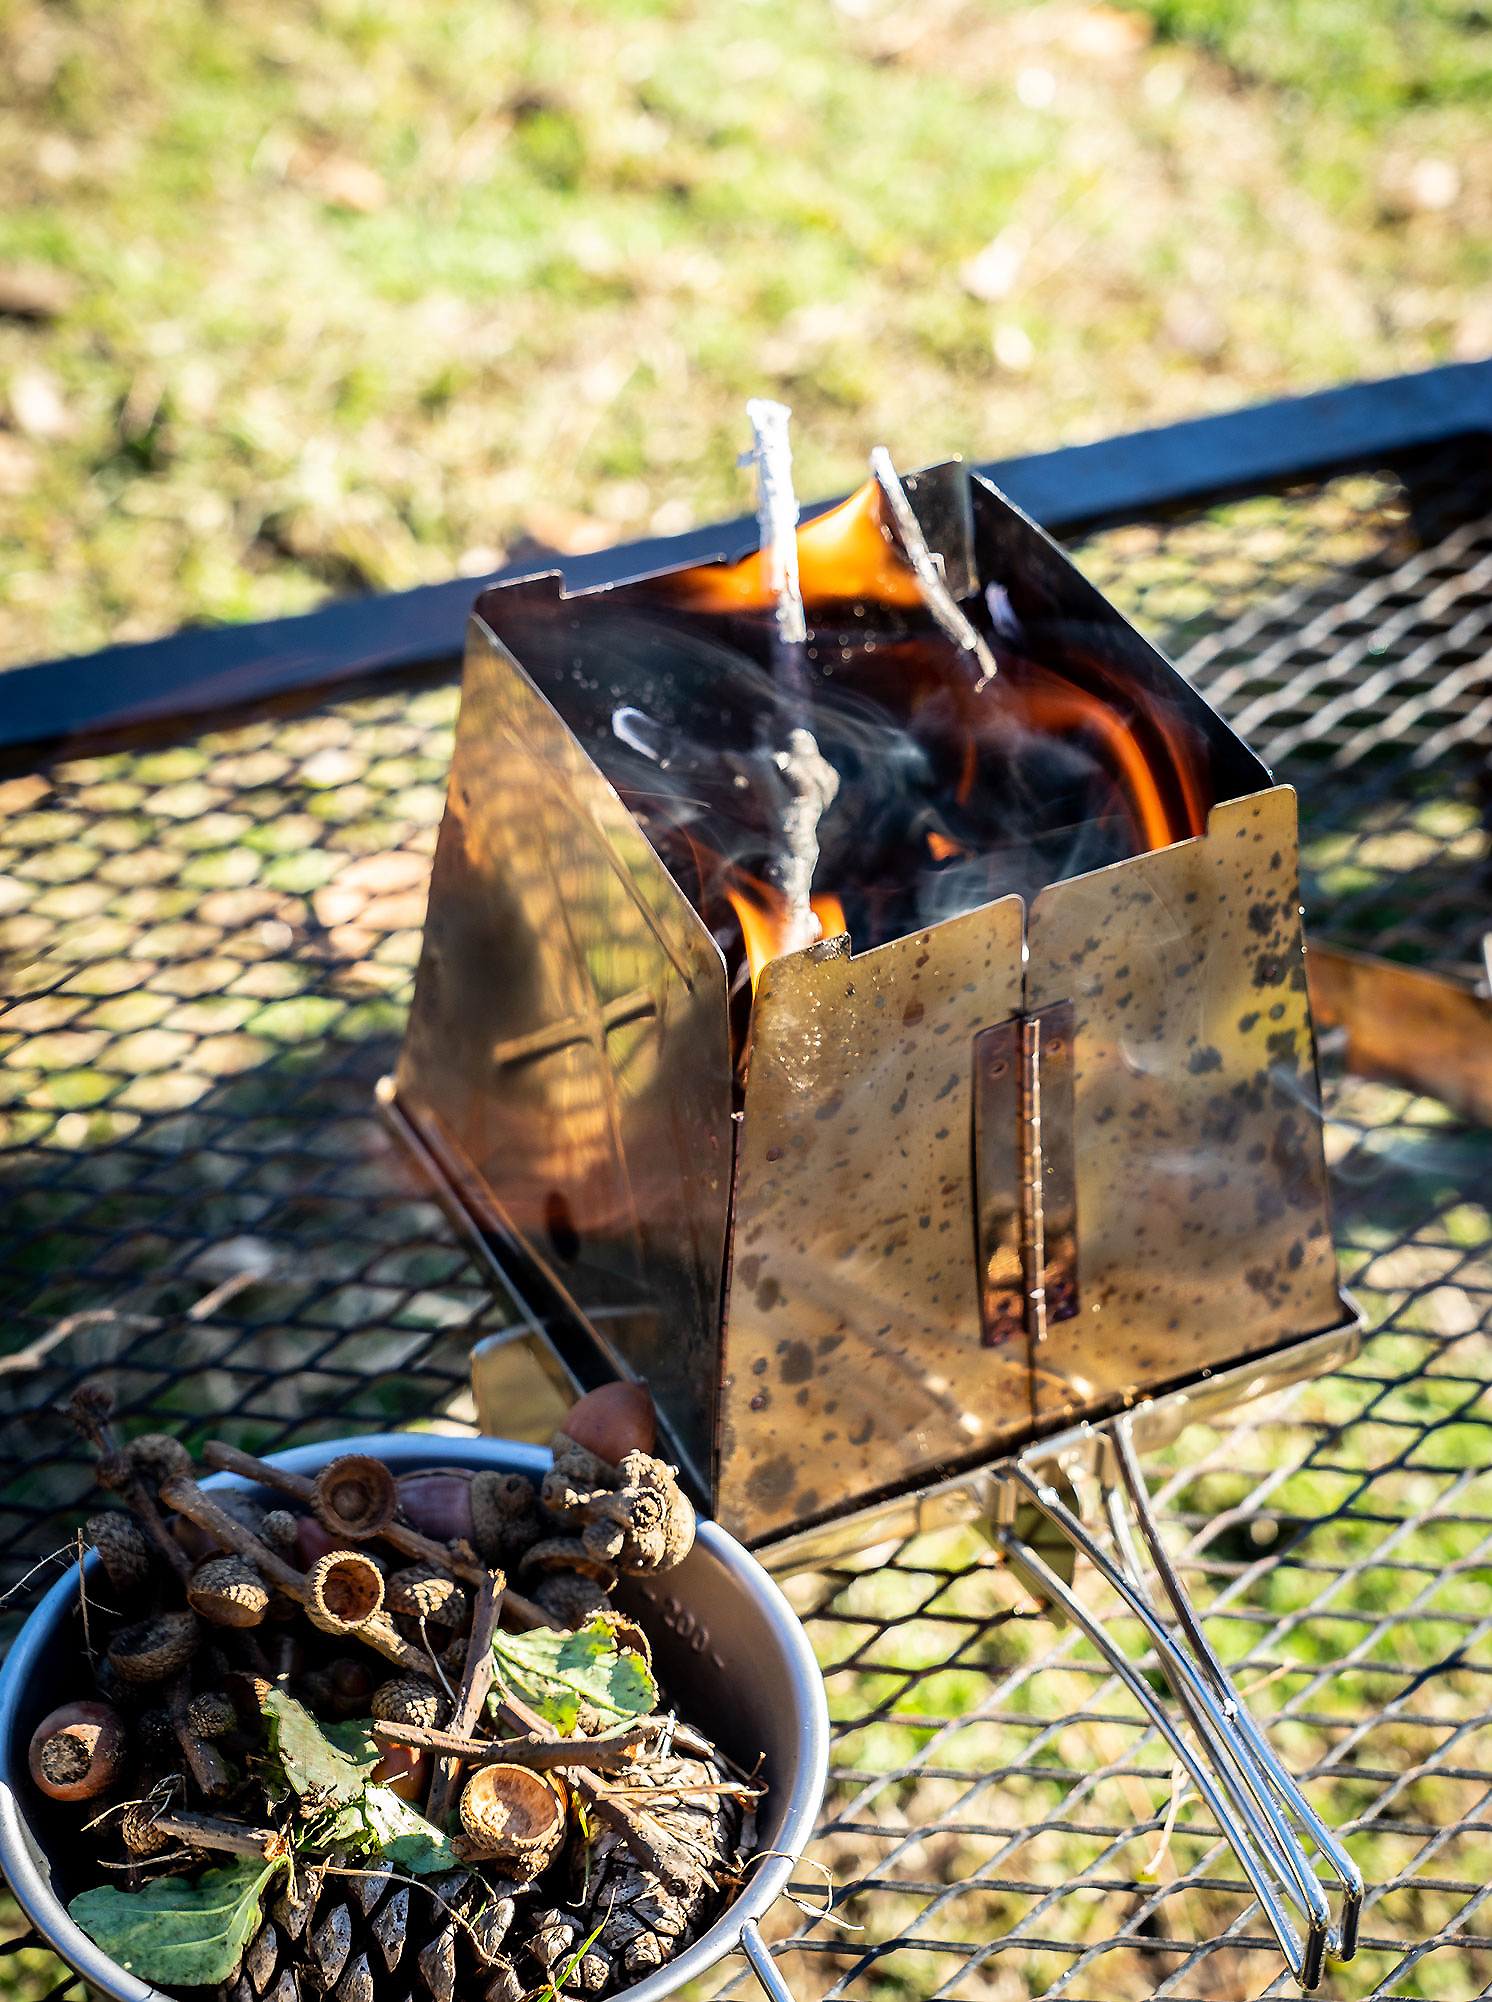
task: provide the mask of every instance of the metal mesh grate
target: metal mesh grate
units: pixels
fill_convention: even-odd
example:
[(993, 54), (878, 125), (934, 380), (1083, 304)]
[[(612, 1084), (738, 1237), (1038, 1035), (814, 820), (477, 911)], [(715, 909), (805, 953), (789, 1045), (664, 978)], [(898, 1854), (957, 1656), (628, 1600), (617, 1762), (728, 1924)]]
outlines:
[[(0, 942), (17, 969), (0, 1027), (0, 1543), (10, 1577), (64, 1543), (87, 1499), (89, 1472), (53, 1408), (85, 1374), (109, 1378), (131, 1425), (220, 1434), (257, 1449), (371, 1425), (468, 1422), (464, 1369), (471, 1340), (505, 1319), (371, 1118), (371, 1085), (398, 1048), (456, 699), (441, 686), (341, 701), (291, 721), (268, 717), (171, 747), (64, 762), (0, 788)], [(1492, 1138), (1403, 1093), (1346, 1079), (1332, 1085), (1330, 1132), (1343, 1263), (1377, 1330), (1354, 1368), (1219, 1433), (1196, 1427), (1150, 1466), (1169, 1533), (1217, 1643), (1327, 1817), (1345, 1828), (1372, 1886), (1359, 1959), (1328, 1977), (1330, 1995), (1456, 1998), (1492, 1992), (1492, 1682), (1492, 1412), (1484, 1409), (1492, 1294)], [(834, 1779), (816, 1854), (834, 1874), (838, 1926), (778, 1913), (799, 1942), (783, 1964), (804, 1997), (1250, 1997), (1289, 1991), (1230, 1852), (1181, 1800), (1163, 1752), (1084, 1642), (1054, 1630), (970, 1533), (950, 1533), (793, 1584), (825, 1663), (836, 1724)], [(1472, 963), (1491, 915), (1480, 743), (1492, 694), (1486, 639), (1491, 498), (1475, 462), (1456, 457), (1397, 478), (1363, 476), (1093, 538), (1079, 555), (1301, 789), (1308, 914), (1317, 932), (1439, 965)]]

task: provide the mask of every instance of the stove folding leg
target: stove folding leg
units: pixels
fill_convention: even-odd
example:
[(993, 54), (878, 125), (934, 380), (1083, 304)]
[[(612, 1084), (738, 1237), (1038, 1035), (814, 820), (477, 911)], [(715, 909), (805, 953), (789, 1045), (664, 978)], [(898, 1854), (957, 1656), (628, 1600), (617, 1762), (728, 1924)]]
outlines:
[[(1011, 1520), (993, 1525), (993, 1541), (1030, 1585), (1091, 1640), (1180, 1760), (1244, 1868), (1295, 1978), (1308, 1990), (1318, 1987), (1326, 1957), (1347, 1961), (1355, 1952), (1363, 1889), (1361, 1873), (1300, 1791), (1257, 1726), (1208, 1640), (1158, 1534), (1134, 1449), (1128, 1414), (1085, 1430), (1114, 1554), (1107, 1552), (1053, 1484), (1051, 1462), (1036, 1451), (1007, 1463), (1005, 1478), (1016, 1500), (1031, 1504), (1092, 1564), (1147, 1634), (1191, 1735), (1094, 1613)], [(1326, 1861), (1342, 1891), (1341, 1924), (1333, 1925), (1329, 1901), (1297, 1830), (1297, 1824)], [(1136, 1525), (1176, 1624), (1170, 1624), (1149, 1592), (1134, 1532)], [(1304, 1937), (1291, 1917), (1292, 1907), (1304, 1921)]]

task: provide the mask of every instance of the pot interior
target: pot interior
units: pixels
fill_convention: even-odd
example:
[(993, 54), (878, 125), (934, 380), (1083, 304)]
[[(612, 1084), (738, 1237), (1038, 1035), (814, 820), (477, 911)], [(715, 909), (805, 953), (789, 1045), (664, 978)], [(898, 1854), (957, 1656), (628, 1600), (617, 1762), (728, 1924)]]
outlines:
[[(822, 1682), (800, 1625), (760, 1565), (712, 1523), (702, 1521), (696, 1545), (684, 1563), (655, 1581), (624, 1579), (616, 1603), (646, 1626), (663, 1698), (769, 1788), (758, 1818), (758, 1850), (778, 1851), (750, 1873), (746, 1888), (683, 1956), (625, 1993), (629, 2002), (654, 2002), (733, 1947), (744, 1918), (762, 1913), (778, 1895), (811, 1828), (825, 1784), (827, 1717)], [(27, 1777), (27, 1750), (34, 1727), (57, 1704), (94, 1693), (86, 1668), (76, 1573), (58, 1584), (30, 1618), (0, 1673), (0, 1793), (12, 1792), (21, 1810), (22, 1827), (0, 1817), (0, 1864), (28, 1915), (68, 1959), (79, 1936), (63, 1910), (70, 1898), (98, 1878), (98, 1870), (77, 1865), (79, 1809), (46, 1801)], [(538, 1477), (549, 1467), (547, 1452), (512, 1442), (395, 1434), (297, 1449), (274, 1456), (277, 1463), (310, 1475), (339, 1451), (373, 1452), (399, 1473), (436, 1466), (497, 1468)], [(87, 1567), (89, 1605), (116, 1611), (102, 1567), (90, 1556)], [(110, 1993), (135, 2000), (148, 1991), (117, 1968)], [(203, 1486), (250, 1485), (228, 1475), (215, 1475)]]

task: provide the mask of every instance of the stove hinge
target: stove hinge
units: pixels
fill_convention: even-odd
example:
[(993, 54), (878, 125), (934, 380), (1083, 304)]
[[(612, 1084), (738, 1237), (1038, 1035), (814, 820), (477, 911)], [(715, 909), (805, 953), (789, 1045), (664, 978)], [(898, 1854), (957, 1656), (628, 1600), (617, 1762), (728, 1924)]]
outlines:
[(1022, 1333), (1034, 1343), (1043, 1341), (1051, 1324), (1074, 1317), (1079, 1312), (1074, 1124), (1074, 1014), (1072, 1002), (1062, 1002), (987, 1028), (976, 1035), (973, 1146), (977, 1262), (983, 1343), (992, 1348)]

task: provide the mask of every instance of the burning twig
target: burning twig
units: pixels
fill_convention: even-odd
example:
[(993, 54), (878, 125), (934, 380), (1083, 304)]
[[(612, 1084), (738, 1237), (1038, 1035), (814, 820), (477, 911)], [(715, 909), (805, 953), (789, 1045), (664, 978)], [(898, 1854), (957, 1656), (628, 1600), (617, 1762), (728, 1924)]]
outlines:
[(868, 456), (871, 470), (890, 510), (901, 543), (928, 611), (951, 640), (974, 658), (979, 670), (975, 688), (982, 689), (998, 670), (988, 646), (949, 591), (940, 568), (927, 543), (887, 448), (875, 447)]
[(787, 406), (765, 399), (751, 399), (746, 406), (755, 441), (751, 459), (757, 469), (759, 524), (763, 557), (776, 602), (777, 631), (773, 651), (774, 674), (788, 724), (786, 747), (773, 752), (773, 762), (783, 777), (788, 796), (782, 812), (783, 851), (769, 864), (768, 874), (785, 901), (787, 915), (780, 950), (792, 953), (814, 942), (822, 932), (809, 897), (819, 854), (818, 826), (839, 791), (839, 775), (823, 756), (808, 724), (812, 696), (804, 655), (807, 631), (798, 573), (796, 530), (799, 512), (792, 485)]

